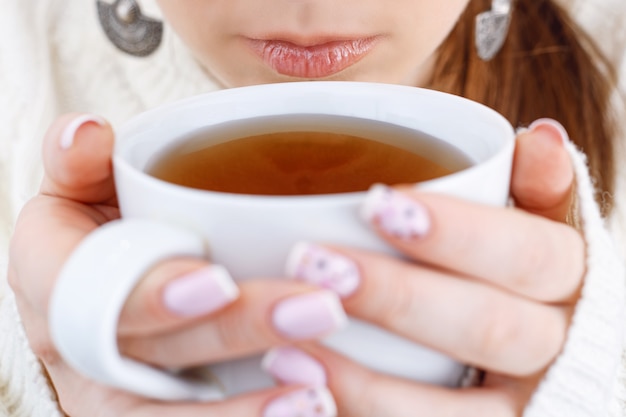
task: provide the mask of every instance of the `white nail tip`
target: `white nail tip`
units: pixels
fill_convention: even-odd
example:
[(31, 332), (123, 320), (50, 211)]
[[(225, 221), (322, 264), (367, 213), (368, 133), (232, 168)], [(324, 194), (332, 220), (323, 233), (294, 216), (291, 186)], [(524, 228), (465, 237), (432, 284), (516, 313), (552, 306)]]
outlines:
[(222, 291), (225, 297), (234, 300), (239, 296), (240, 292), (239, 288), (234, 281), (229, 273), (226, 268), (220, 265), (212, 265), (212, 274), (216, 284), (217, 284)]
[(349, 321), (348, 317), (344, 309), (339, 296), (335, 292), (327, 291), (324, 295), (324, 299), (327, 304), (328, 310), (331, 314), (332, 320), (335, 325), (335, 329), (339, 330), (347, 326)]
[(97, 116), (89, 114), (84, 114), (73, 119), (65, 128), (61, 136), (60, 143), (60, 147), (63, 149), (67, 149), (71, 148), (74, 142), (75, 136), (77, 132), (80, 127), (87, 123), (95, 123), (103, 127), (106, 123), (103, 119)]
[(309, 251), (311, 247), (309, 243), (302, 241), (294, 245), (288, 255), (287, 260), (285, 266), (285, 272), (287, 277), (292, 278), (296, 278), (298, 269), (304, 257)]
[(261, 368), (265, 371), (267, 372), (271, 367), (274, 362), (279, 355), (279, 348), (275, 348), (266, 352), (261, 361)]
[(329, 390), (325, 387), (318, 387), (314, 388), (308, 388), (301, 390), (292, 392), (271, 402), (263, 412), (264, 417), (310, 416), (311, 417), (337, 417), (337, 409), (336, 404)]
[(368, 223), (372, 222), (376, 216), (379, 205), (381, 200), (383, 200), (385, 194), (390, 193), (390, 188), (381, 184), (377, 184), (372, 186), (366, 195), (365, 200), (361, 207), (360, 215), (361, 219)]
[(337, 417), (337, 409), (336, 404), (333, 397), (331, 393), (327, 388), (322, 387), (318, 389), (318, 393), (325, 417)]
[(547, 118), (544, 118), (533, 121), (527, 130), (531, 131), (537, 127), (541, 125), (549, 125), (553, 127), (558, 131), (563, 144), (569, 143), (569, 135), (563, 125), (557, 121), (553, 119)]

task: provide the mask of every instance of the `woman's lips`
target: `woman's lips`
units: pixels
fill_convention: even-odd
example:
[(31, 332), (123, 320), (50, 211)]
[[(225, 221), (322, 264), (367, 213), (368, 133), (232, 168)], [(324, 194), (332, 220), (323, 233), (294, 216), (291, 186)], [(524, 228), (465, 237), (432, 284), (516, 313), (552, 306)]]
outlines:
[(377, 36), (357, 39), (332, 41), (308, 46), (302, 46), (291, 42), (280, 40), (269, 40), (251, 39), (250, 44), (254, 52), (269, 66), (279, 73), (284, 75), (301, 78), (320, 78), (327, 77), (339, 72), (356, 63), (372, 50), (377, 40)]

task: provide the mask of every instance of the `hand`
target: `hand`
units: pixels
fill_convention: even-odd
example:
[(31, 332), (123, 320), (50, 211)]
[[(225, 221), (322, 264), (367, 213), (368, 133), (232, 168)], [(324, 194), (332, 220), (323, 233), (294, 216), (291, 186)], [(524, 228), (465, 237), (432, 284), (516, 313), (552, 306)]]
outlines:
[[(327, 373), (328, 383), (337, 401), (341, 417), (386, 416), (520, 416), (546, 369), (562, 348), (585, 270), (583, 240), (575, 229), (563, 223), (571, 204), (573, 180), (573, 169), (558, 128), (546, 121), (531, 126), (531, 130), (519, 135), (511, 189), (518, 208), (493, 208), (417, 191), (411, 188), (379, 189), (371, 193), (365, 210), (366, 216), (381, 236), (415, 263), (353, 249), (314, 245), (302, 246), (295, 252), (293, 274), (300, 280), (325, 285), (342, 295), (348, 313), (486, 371), (482, 386), (464, 389), (449, 389), (425, 385), (375, 373), (316, 344), (301, 344), (300, 350), (278, 349), (270, 357), (269, 369), (283, 384), (306, 383), (299, 373), (299, 363), (315, 363)], [(324, 272), (306, 267), (306, 259), (324, 260)], [(333, 272), (344, 271), (339, 280), (329, 280)]]
[[(74, 114), (61, 117), (50, 129), (44, 141), (45, 176), (39, 194), (28, 203), (21, 213), (11, 244), (9, 281), (14, 291), (30, 345), (45, 367), (65, 412), (73, 417), (90, 416), (257, 416), (274, 417), (279, 410), (305, 398), (313, 407), (318, 405), (332, 415), (333, 403), (322, 381), (317, 379), (313, 388), (281, 387), (253, 393), (218, 403), (164, 403), (150, 400), (95, 383), (78, 374), (63, 361), (50, 340), (48, 329), (48, 300), (56, 278), (66, 258), (85, 236), (104, 223), (119, 217), (111, 169), (113, 133), (109, 125), (97, 118)], [(179, 258), (158, 265), (146, 275), (127, 301), (119, 323), (118, 334), (120, 349), (129, 356), (159, 366), (187, 367), (262, 352), (273, 346), (295, 340), (310, 340), (331, 331), (341, 324), (341, 308), (337, 295), (302, 283), (267, 280), (257, 280), (237, 287), (224, 270), (201, 259)], [(302, 305), (303, 301), (320, 316), (328, 319), (309, 329), (305, 326), (309, 311), (294, 310), (294, 305)], [(296, 319), (289, 322), (280, 321), (285, 314)]]

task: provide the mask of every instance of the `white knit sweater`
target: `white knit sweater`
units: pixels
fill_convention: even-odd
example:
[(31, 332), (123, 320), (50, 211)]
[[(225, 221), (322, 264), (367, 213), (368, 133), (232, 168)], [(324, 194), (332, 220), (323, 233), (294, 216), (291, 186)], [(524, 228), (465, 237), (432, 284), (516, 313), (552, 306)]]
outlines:
[[(61, 415), (53, 392), (48, 385), (39, 363), (28, 347), (15, 307), (15, 302), (4, 277), (7, 259), (6, 250), (12, 225), (23, 203), (36, 192), (42, 173), (40, 158), (41, 140), (47, 127), (57, 115), (69, 111), (86, 111), (104, 116), (115, 125), (144, 110), (167, 102), (219, 88), (194, 60), (179, 40), (168, 29), (162, 47), (150, 58), (136, 59), (118, 52), (104, 37), (96, 20), (95, 1), (81, 0), (0, 0), (0, 272), (0, 416), (23, 417), (48, 417)], [(621, 362), (626, 294), (622, 262), (616, 255), (592, 197), (593, 192), (583, 157), (570, 146), (576, 169), (581, 216), (588, 245), (588, 273), (565, 348), (540, 385), (525, 413), (526, 417), (564, 416), (571, 417), (626, 416), (625, 371)], [(623, 0), (588, 0), (573, 4), (586, 25), (610, 36), (615, 34), (604, 20), (605, 16), (616, 17), (614, 6), (626, 9)], [(146, 13), (159, 16), (153, 0), (141, 0)], [(618, 237), (625, 236), (618, 219), (612, 223)], [(619, 50), (607, 42), (604, 48), (615, 58)], [(618, 199), (618, 208), (626, 209)]]

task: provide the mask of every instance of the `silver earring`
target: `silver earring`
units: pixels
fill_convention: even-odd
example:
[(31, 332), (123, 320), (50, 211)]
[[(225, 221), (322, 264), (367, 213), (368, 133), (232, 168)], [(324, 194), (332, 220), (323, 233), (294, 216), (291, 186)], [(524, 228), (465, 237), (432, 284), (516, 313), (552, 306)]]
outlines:
[(492, 6), (491, 10), (479, 14), (476, 19), (476, 29), (475, 38), (477, 51), (480, 58), (485, 61), (489, 61), (495, 57), (502, 47), (506, 39), (510, 25), (512, 10), (512, 0), (492, 0)]
[(139, 57), (144, 57), (150, 55), (158, 48), (161, 43), (163, 34), (163, 26), (162, 22), (150, 18), (143, 15), (139, 6), (135, 0), (115, 0), (112, 4), (102, 0), (97, 0), (97, 5), (99, 20), (104, 31), (109, 40), (119, 49), (131, 55)]

